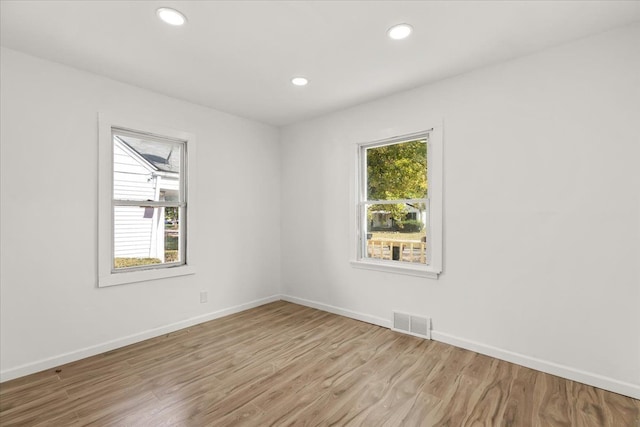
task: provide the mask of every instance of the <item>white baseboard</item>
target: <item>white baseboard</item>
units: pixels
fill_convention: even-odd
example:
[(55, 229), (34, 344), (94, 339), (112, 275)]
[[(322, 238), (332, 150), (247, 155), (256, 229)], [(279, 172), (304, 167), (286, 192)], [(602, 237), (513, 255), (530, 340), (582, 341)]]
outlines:
[(469, 350), (519, 365), (550, 374), (610, 391), (637, 399), (640, 399), (640, 385), (624, 382), (597, 374), (580, 370), (578, 369), (499, 348), (458, 337), (443, 332), (435, 331), (431, 332), (433, 340), (438, 341)]
[[(640, 400), (640, 385), (629, 383), (544, 360), (513, 352), (451, 335), (440, 331), (432, 330), (431, 335), (432, 339), (499, 359), (543, 372), (631, 397)], [(365, 314), (329, 305), (287, 295), (282, 295), (282, 300), (310, 307), (385, 327), (391, 328), (391, 320)]]
[(280, 295), (274, 295), (269, 297), (257, 300), (194, 317), (153, 329), (148, 330), (99, 344), (26, 364), (0, 372), (0, 383), (13, 379), (45, 370), (122, 347), (189, 327), (198, 324), (243, 311), (266, 304), (280, 300)]
[(313, 301), (287, 295), (281, 295), (282, 300), (301, 305), (340, 315), (365, 322), (388, 328), (391, 328), (391, 320), (365, 314)]

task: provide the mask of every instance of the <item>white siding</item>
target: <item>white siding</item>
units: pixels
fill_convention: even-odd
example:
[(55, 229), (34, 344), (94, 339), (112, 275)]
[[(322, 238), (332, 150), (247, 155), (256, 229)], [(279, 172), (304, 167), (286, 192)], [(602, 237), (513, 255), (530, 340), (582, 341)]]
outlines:
[[(158, 257), (156, 246), (151, 243), (154, 239), (154, 231), (158, 224), (158, 208), (151, 218), (144, 218), (145, 209), (140, 207), (129, 207), (121, 206), (115, 208), (114, 217), (114, 257)], [(138, 158), (120, 143), (116, 141), (114, 145), (114, 199), (135, 200), (156, 200), (155, 180), (151, 168)], [(163, 259), (162, 252), (159, 257)]]
[(117, 142), (114, 145), (114, 199), (142, 200), (154, 200), (155, 194), (155, 185), (153, 178), (152, 169), (143, 164), (140, 160), (133, 157), (127, 150), (123, 148), (121, 143)]
[(114, 218), (114, 251), (115, 257), (155, 257), (151, 250), (151, 242), (154, 226), (154, 218), (144, 218), (145, 208), (124, 206), (116, 207)]
[(178, 191), (179, 189), (179, 180), (173, 178), (163, 177), (160, 184), (160, 189), (163, 190), (171, 190)]

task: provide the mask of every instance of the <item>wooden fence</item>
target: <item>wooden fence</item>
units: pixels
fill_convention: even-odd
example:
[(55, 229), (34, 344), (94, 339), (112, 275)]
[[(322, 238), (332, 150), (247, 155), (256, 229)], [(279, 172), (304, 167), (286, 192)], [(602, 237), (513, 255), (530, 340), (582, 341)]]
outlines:
[(367, 256), (371, 258), (386, 259), (391, 260), (393, 259), (407, 262), (426, 263), (426, 243), (408, 240), (370, 239), (367, 242)]

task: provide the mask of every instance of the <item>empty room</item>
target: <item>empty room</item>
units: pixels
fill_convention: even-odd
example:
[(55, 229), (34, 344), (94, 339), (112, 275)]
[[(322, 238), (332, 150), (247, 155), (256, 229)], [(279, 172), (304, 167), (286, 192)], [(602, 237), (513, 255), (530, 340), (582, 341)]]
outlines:
[(536, 426), (640, 427), (640, 1), (60, 1), (0, 0), (0, 426)]

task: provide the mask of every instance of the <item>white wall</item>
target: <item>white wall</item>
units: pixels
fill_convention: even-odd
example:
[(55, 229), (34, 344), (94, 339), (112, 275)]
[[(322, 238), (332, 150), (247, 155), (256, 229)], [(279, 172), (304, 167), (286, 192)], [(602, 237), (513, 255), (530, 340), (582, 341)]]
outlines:
[[(272, 201), (279, 199), (280, 167), (277, 129), (102, 78), (3, 48), (1, 52), (1, 228), (0, 361), (3, 380), (201, 320), (278, 294), (280, 282), (280, 206)], [(97, 289), (97, 112), (144, 117), (149, 122), (190, 132), (197, 136), (197, 231), (194, 251), (197, 274), (190, 276)], [(199, 304), (199, 291), (207, 291), (209, 303)], [(258, 208), (258, 218), (251, 214)]]
[[(582, 40), (499, 65), (494, 66), (282, 129), (282, 199), (283, 293), (299, 301), (387, 324), (393, 309), (432, 316), (435, 338), (631, 395), (640, 396), (640, 57), (640, 26), (636, 25)], [(352, 219), (354, 144), (422, 130), (441, 118), (444, 123), (445, 190), (444, 273), (435, 280), (350, 268)]]

